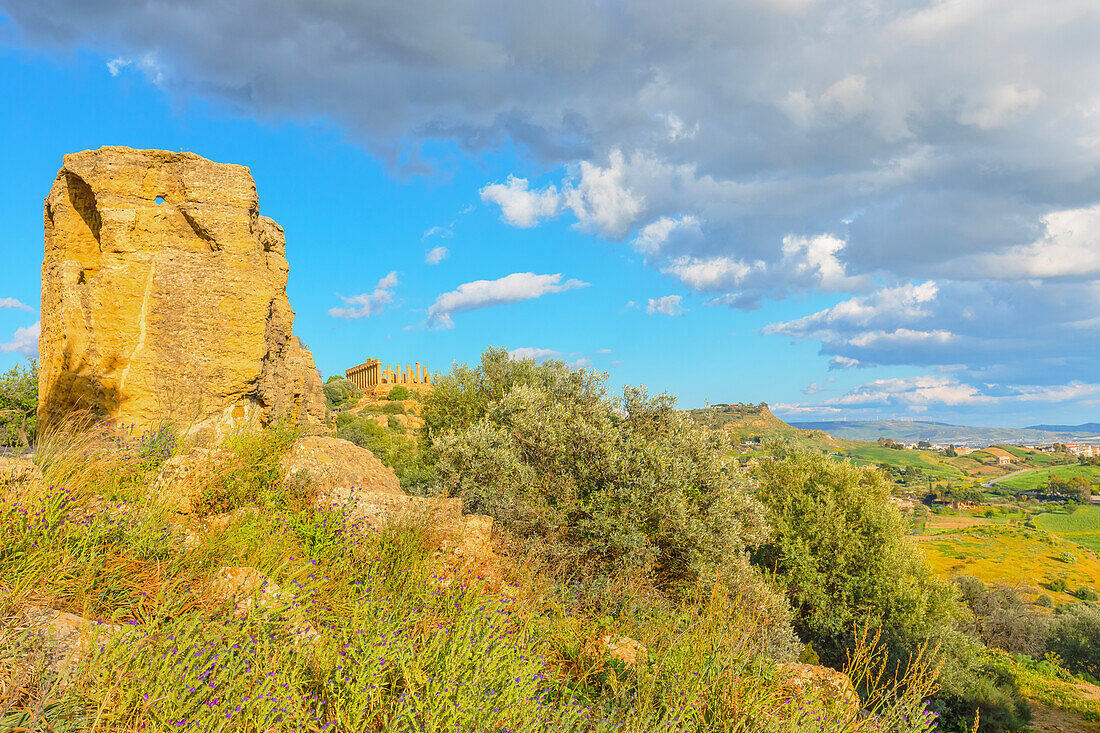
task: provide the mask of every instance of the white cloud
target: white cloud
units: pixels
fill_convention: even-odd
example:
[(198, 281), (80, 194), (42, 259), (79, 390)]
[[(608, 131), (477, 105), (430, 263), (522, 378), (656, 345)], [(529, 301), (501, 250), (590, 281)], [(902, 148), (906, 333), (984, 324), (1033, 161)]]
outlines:
[(380, 280), (373, 291), (349, 297), (339, 296), (351, 308), (336, 307), (329, 309), (328, 314), (333, 317), (351, 319), (358, 319), (378, 314), (393, 302), (393, 289), (399, 284), (396, 271), (392, 271)]
[(938, 292), (937, 284), (932, 280), (919, 284), (911, 284), (881, 289), (867, 296), (862, 296), (843, 301), (829, 308), (789, 322), (768, 324), (761, 331), (766, 334), (788, 335), (797, 338), (835, 338), (838, 330), (860, 329), (878, 322), (893, 324), (900, 320), (919, 320), (931, 314), (925, 306), (935, 299)]
[(0, 310), (7, 309), (15, 309), (27, 311), (31, 311), (34, 309), (14, 298), (9, 297), (5, 297), (0, 299)]
[(453, 328), (452, 314), (460, 312), (512, 303), (586, 286), (589, 284), (573, 278), (561, 283), (561, 273), (540, 275), (529, 272), (511, 274), (496, 280), (481, 280), (462, 284), (456, 290), (440, 294), (429, 308), (426, 324), (429, 328), (440, 329)]
[(519, 360), (529, 359), (537, 361), (549, 358), (554, 358), (560, 356), (560, 352), (555, 350), (543, 348), (531, 347), (519, 347), (508, 351), (512, 359)]
[(636, 251), (646, 254), (654, 254), (661, 250), (663, 246), (669, 238), (679, 231), (692, 233), (699, 237), (701, 236), (700, 225), (700, 220), (694, 216), (688, 215), (675, 218), (669, 217), (662, 217), (641, 228), (632, 241), (632, 246)]
[(441, 238), (450, 238), (454, 235), (453, 230), (447, 227), (437, 226), (433, 226), (422, 234), (421, 241), (424, 241), (434, 236), (437, 236)]
[(826, 391), (827, 388), (819, 383), (815, 382), (812, 382), (800, 391), (804, 394), (811, 396)]
[(752, 265), (727, 257), (715, 257), (706, 259), (684, 256), (672, 261), (662, 272), (675, 275), (685, 284), (696, 290), (711, 291), (736, 287), (755, 269), (763, 269), (763, 263), (759, 262)]
[(532, 228), (543, 220), (557, 217), (562, 201), (562, 197), (553, 185), (541, 190), (531, 190), (527, 179), (509, 175), (505, 184), (495, 183), (487, 185), (480, 190), (481, 199), (488, 203), (496, 203), (501, 209), (501, 218), (510, 225), (521, 228)]
[(1100, 204), (1089, 207), (1052, 212), (1041, 218), (1043, 236), (1031, 243), (1013, 247), (1002, 253), (978, 255), (963, 259), (955, 264), (964, 271), (991, 278), (1006, 279), (1037, 278), (1094, 278), (1100, 274)]
[(975, 126), (983, 130), (991, 130), (1002, 126), (1034, 109), (1039, 104), (1043, 97), (1041, 90), (1030, 88), (1022, 88), (1015, 84), (1004, 84), (992, 89), (968, 103), (958, 119), (961, 123)]
[(957, 337), (947, 330), (940, 329), (929, 331), (923, 331), (904, 328), (899, 328), (892, 331), (873, 331), (863, 332), (849, 338), (847, 342), (853, 346), (862, 347), (903, 344), (910, 344), (926, 342), (947, 343)]
[(589, 358), (585, 357), (580, 357), (568, 363), (567, 366), (575, 369), (589, 366), (591, 362)]
[(611, 150), (608, 167), (601, 167), (586, 161), (580, 162), (580, 179), (563, 188), (564, 201), (578, 219), (578, 225), (582, 230), (593, 231), (608, 237), (624, 237), (644, 208), (644, 197), (631, 190), (625, 183), (626, 162), (621, 150)]
[(848, 369), (866, 366), (859, 361), (860, 360), (843, 356), (834, 356), (829, 363), (829, 370)]
[(866, 282), (865, 278), (849, 277), (837, 254), (846, 247), (846, 241), (827, 234), (810, 237), (787, 235), (782, 240), (783, 263), (798, 277), (808, 276), (814, 287), (826, 291), (841, 291), (862, 288)]
[(820, 404), (838, 406), (883, 405), (927, 406), (936, 404), (953, 406), (993, 402), (996, 398), (983, 393), (975, 386), (958, 382), (949, 376), (927, 376), (881, 379), (866, 383), (839, 397), (825, 400)]
[(434, 265), (438, 264), (448, 257), (450, 253), (447, 247), (437, 246), (428, 251), (425, 256), (425, 261), (427, 264)]
[(646, 311), (647, 315), (661, 314), (669, 316), (678, 316), (684, 313), (685, 309), (681, 305), (682, 296), (678, 295), (670, 295), (648, 300)]
[(112, 77), (117, 77), (125, 68), (133, 67), (141, 70), (149, 81), (159, 87), (165, 80), (165, 75), (161, 66), (154, 54), (148, 53), (136, 59), (120, 56), (115, 57), (106, 62), (107, 69)]
[(40, 321), (29, 326), (16, 329), (11, 341), (6, 343), (0, 343), (0, 353), (16, 353), (27, 356), (36, 356), (38, 352), (38, 345), (41, 327)]

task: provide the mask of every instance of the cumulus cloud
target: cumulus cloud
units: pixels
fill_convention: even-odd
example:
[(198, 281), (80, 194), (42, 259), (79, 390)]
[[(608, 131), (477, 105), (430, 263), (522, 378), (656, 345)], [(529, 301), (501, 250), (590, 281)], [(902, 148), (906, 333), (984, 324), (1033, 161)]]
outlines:
[(450, 252), (448, 248), (441, 246), (437, 246), (428, 251), (425, 256), (425, 262), (431, 265), (435, 265), (440, 263), (449, 256)]
[(520, 348), (510, 349), (509, 353), (512, 359), (519, 360), (528, 359), (538, 361), (549, 358), (554, 358), (560, 356), (561, 352), (550, 349), (533, 347), (518, 347)]
[(555, 186), (540, 190), (531, 190), (527, 179), (510, 175), (505, 183), (496, 183), (487, 185), (480, 190), (480, 195), (483, 201), (496, 204), (500, 207), (502, 219), (511, 225), (522, 228), (531, 228), (543, 220), (557, 216), (561, 203), (561, 198)]
[[(1089, 329), (1061, 327), (1099, 317), (1096, 209), (1100, 201), (1100, 46), (1089, 41), (1100, 29), (1100, 8), (1093, 0), (1003, 1), (990, 13), (988, 3), (885, 0), (866, 13), (833, 1), (686, 0), (677, 4), (676, 23), (644, 4), (574, 0), (525, 6), (520, 14), (505, 0), (463, 0), (431, 5), (239, 0), (230, 14), (219, 0), (146, 3), (138, 13), (124, 4), (41, 0), (6, 4), (14, 44), (99, 52), (113, 75), (135, 68), (181, 100), (199, 97), (262, 120), (327, 120), (395, 168), (430, 141), (443, 141), (470, 155), (515, 149), (541, 178), (534, 188), (525, 177), (486, 182), (481, 194), (511, 226), (529, 227), (560, 216), (594, 235), (632, 244), (655, 268), (712, 297), (706, 302), (750, 309), (767, 299), (843, 293), (875, 306), (871, 282), (882, 292), (935, 282), (936, 299), (913, 306), (926, 315), (887, 311), (867, 324), (841, 318), (787, 329), (794, 338), (821, 339), (823, 354), (867, 364), (943, 365), (964, 362), (973, 375), (1014, 375), (1024, 384), (1082, 379), (1100, 344)], [(899, 330), (954, 336), (922, 343), (857, 336)]]
[(449, 329), (454, 327), (452, 315), (456, 313), (493, 306), (508, 304), (541, 297), (547, 294), (558, 293), (577, 288), (585, 287), (589, 284), (572, 278), (563, 282), (561, 273), (541, 275), (527, 272), (514, 273), (495, 280), (480, 280), (462, 284), (457, 289), (439, 295), (428, 310), (427, 327), (435, 329)]
[[(1057, 386), (1031, 385), (1008, 387), (995, 384), (967, 383), (947, 375), (921, 375), (912, 377), (876, 379), (858, 386), (840, 396), (807, 403), (783, 403), (772, 406), (780, 413), (802, 416), (880, 416), (883, 412), (909, 414), (913, 413), (934, 415), (948, 411), (1026, 411), (1028, 404), (1041, 403), (1053, 406), (1069, 403), (1100, 405), (1100, 384), (1077, 382)], [(802, 392), (808, 395), (816, 394), (812, 384)]]
[(0, 310), (7, 309), (14, 309), (28, 311), (34, 310), (31, 307), (14, 298), (8, 297), (0, 298)]
[(669, 316), (678, 316), (684, 313), (685, 309), (681, 305), (682, 296), (678, 295), (669, 295), (661, 297), (648, 299), (646, 310), (647, 315), (661, 314)]
[(677, 217), (662, 217), (642, 227), (634, 238), (631, 243), (635, 250), (644, 254), (655, 254), (666, 246), (669, 241), (682, 236), (697, 241), (702, 237), (700, 220), (694, 216), (688, 215)]
[(37, 322), (27, 327), (17, 328), (11, 341), (4, 343), (0, 343), (0, 353), (17, 353), (29, 357), (38, 355), (38, 350), (41, 322)]
[(339, 296), (349, 307), (333, 307), (328, 312), (330, 316), (339, 318), (354, 319), (369, 317), (383, 311), (388, 305), (392, 304), (394, 299), (393, 290), (398, 284), (397, 272), (393, 271), (378, 281), (373, 291), (349, 297)]

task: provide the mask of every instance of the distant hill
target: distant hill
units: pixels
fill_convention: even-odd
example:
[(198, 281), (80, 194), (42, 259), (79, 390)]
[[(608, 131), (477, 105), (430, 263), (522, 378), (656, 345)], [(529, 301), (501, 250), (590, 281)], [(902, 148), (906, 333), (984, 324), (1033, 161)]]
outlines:
[(755, 438), (774, 437), (783, 437), (825, 448), (837, 448), (839, 444), (833, 437), (817, 429), (804, 429), (793, 426), (776, 417), (770, 410), (766, 402), (757, 404), (746, 403), (713, 405), (688, 411), (701, 424), (714, 429), (720, 429), (743, 441)]
[(1080, 430), (1081, 426), (1073, 426), (1071, 430), (1063, 431), (1050, 430), (1040, 426), (1029, 428), (1004, 428), (961, 426), (928, 422), (882, 420), (884, 421), (844, 421), (792, 422), (791, 426), (806, 430), (821, 430), (841, 439), (864, 441), (873, 441), (883, 437), (902, 442), (915, 442), (923, 440), (938, 444), (981, 445), (1026, 443), (1047, 444), (1081, 438), (1097, 434), (1100, 430)]
[(1067, 433), (1087, 435), (1100, 435), (1100, 423), (1096, 422), (1090, 422), (1077, 425), (1039, 425), (1027, 426), (1028, 429), (1061, 433)]

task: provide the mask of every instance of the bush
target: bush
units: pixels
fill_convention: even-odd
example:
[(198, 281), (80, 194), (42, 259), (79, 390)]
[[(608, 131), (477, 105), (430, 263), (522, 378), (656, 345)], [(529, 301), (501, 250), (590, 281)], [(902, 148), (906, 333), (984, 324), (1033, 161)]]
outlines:
[(664, 592), (674, 593), (742, 566), (745, 549), (759, 543), (765, 536), (762, 512), (740, 471), (722, 457), (720, 439), (677, 410), (670, 396), (649, 397), (641, 389), (627, 388), (620, 400), (607, 397), (603, 374), (569, 369), (562, 361), (512, 361), (504, 350), (487, 350), (477, 370), (460, 367), (439, 380), (426, 402), (424, 417), (438, 460), (441, 487), (451, 496), (461, 496), (469, 512), (489, 513), (513, 534), (537, 541), (546, 558), (560, 565), (568, 578), (634, 575)]
[(932, 705), (944, 716), (943, 724), (950, 730), (972, 720), (977, 708), (990, 731), (1022, 726), (1027, 707), (1010, 681), (996, 672), (983, 645), (959, 627), (962, 611), (952, 586), (937, 578), (908, 538), (908, 521), (886, 501), (892, 487), (880, 471), (833, 460), (826, 455), (774, 442), (767, 447), (774, 459), (760, 461), (753, 473), (758, 482), (756, 496), (765, 506), (773, 535), (753, 553), (754, 561), (784, 584), (796, 614), (794, 626), (802, 641), (811, 643), (826, 664), (839, 665), (849, 656), (857, 640), (856, 630), (867, 624), (881, 629), (884, 645), (894, 664), (901, 664), (928, 642), (939, 645), (943, 658), (942, 689)]
[(1073, 552), (1066, 551), (1062, 551), (1059, 556), (1059, 560), (1064, 563), (1071, 564), (1076, 564), (1076, 557)]
[(1046, 594), (1040, 594), (1035, 601), (1035, 605), (1046, 608), (1053, 608), (1054, 604), (1052, 597)]
[(30, 359), (27, 366), (15, 366), (0, 376), (0, 445), (27, 448), (34, 443), (36, 432), (36, 416), (38, 400), (38, 367), (36, 361)]
[(1082, 603), (1059, 607), (1051, 620), (1046, 639), (1046, 647), (1049, 652), (1056, 654), (1062, 659), (1063, 666), (1071, 672), (1088, 674), (1100, 678), (1100, 607), (1090, 604)]
[(1075, 591), (1073, 595), (1082, 601), (1090, 602), (1097, 601), (1100, 597), (1094, 589), (1088, 587), (1082, 586)]
[(1068, 583), (1063, 577), (1058, 577), (1050, 580), (1047, 585), (1048, 589), (1054, 592), (1068, 592)]
[(397, 385), (392, 388), (388, 394), (387, 399), (393, 401), (397, 401), (410, 399), (411, 393), (409, 389), (401, 385)]
[(1041, 653), (1043, 645), (1044, 617), (1029, 611), (1027, 605), (1016, 591), (1005, 586), (995, 585), (988, 589), (980, 580), (969, 576), (961, 576), (954, 581), (973, 616), (968, 626), (970, 630), (988, 646), (997, 648), (1016, 654), (1035, 656)]
[(756, 564), (773, 571), (786, 586), (797, 615), (796, 628), (803, 640), (811, 642), (826, 662), (841, 663), (851, 642), (853, 630), (867, 620), (883, 629), (883, 638), (889, 647), (911, 649), (919, 639), (933, 636), (940, 628), (951, 627), (958, 609), (951, 587), (936, 577), (907, 539), (908, 521), (886, 501), (892, 488), (880, 472), (833, 460), (826, 455), (779, 444), (768, 446), (776, 459), (761, 461), (754, 472), (758, 482), (756, 496), (765, 506), (773, 535), (752, 554)]
[(391, 402), (382, 406), (381, 410), (383, 414), (394, 415), (406, 413), (405, 407), (400, 402)]
[(323, 385), (323, 389), (329, 409), (338, 410), (355, 403), (361, 395), (354, 383), (350, 380), (337, 377), (332, 377)]
[(235, 434), (225, 440), (223, 446), (234, 455), (214, 481), (202, 487), (201, 495), (196, 508), (200, 513), (221, 513), (256, 503), (264, 496), (278, 497), (282, 478), (279, 466), (281, 460), (299, 436), (299, 431), (287, 425), (281, 425), (259, 431)]

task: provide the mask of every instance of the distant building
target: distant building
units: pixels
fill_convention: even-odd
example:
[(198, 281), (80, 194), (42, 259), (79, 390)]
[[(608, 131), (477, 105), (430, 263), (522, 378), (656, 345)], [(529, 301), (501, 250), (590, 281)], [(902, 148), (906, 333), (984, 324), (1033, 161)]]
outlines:
[(1100, 457), (1100, 445), (1096, 445), (1076, 443), (1066, 443), (1065, 447), (1067, 451), (1074, 455), (1088, 457)]
[(955, 449), (957, 456), (963, 456), (968, 455), (974, 451), (974, 449), (966, 446), (956, 446)]
[(1011, 465), (1017, 461), (1017, 457), (1002, 448), (988, 447), (985, 451), (996, 458), (999, 466), (1006, 466)]

